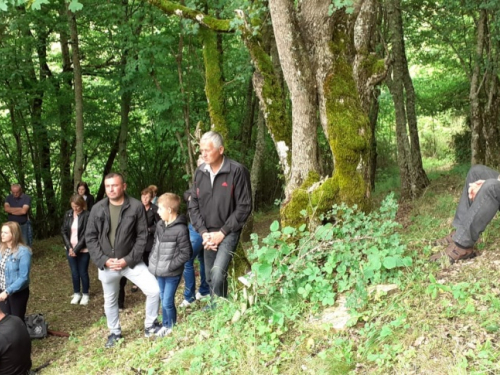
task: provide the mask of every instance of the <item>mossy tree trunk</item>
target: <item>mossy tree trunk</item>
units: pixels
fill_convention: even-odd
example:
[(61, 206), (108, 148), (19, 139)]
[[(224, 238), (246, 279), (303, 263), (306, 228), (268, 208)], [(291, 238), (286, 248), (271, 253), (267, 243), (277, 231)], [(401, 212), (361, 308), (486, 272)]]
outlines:
[(223, 80), (221, 54), (218, 46), (217, 33), (210, 29), (203, 27), (200, 31), (203, 43), (203, 54), (205, 69), (205, 90), (211, 122), (211, 129), (220, 133), (225, 140), (228, 140), (228, 134), (229, 134), (225, 117), (225, 110), (223, 90), (224, 83)]
[[(294, 224), (303, 220), (299, 212), (305, 209), (312, 213), (312, 206), (318, 206), (317, 213), (327, 210), (334, 203), (342, 201), (364, 208), (369, 206), (370, 183), (365, 183), (366, 169), (371, 141), (371, 133), (368, 116), (373, 100), (374, 87), (382, 81), (388, 66), (374, 55), (373, 40), (376, 27), (377, 3), (373, 0), (364, 0), (357, 2), (351, 15), (344, 8), (336, 10), (333, 15), (329, 14), (330, 0), (312, 0), (304, 7), (285, 0), (269, 0), (269, 8), (282, 72), (290, 93), (292, 118), (288, 118), (280, 76), (274, 67), (268, 51), (264, 50), (260, 33), (255, 34), (253, 28), (258, 20), (247, 21), (242, 11), (236, 11), (244, 21), (240, 30), (255, 67), (253, 82), (267, 126), (275, 144), (286, 179), (286, 203), (282, 208), (282, 218), (285, 223)], [(232, 32), (229, 20), (219, 20), (175, 3), (164, 0), (148, 0), (152, 4), (167, 13), (191, 19), (216, 32)], [(320, 180), (317, 150), (317, 130), (320, 123), (331, 147), (335, 165), (334, 175), (321, 184), (315, 184)]]

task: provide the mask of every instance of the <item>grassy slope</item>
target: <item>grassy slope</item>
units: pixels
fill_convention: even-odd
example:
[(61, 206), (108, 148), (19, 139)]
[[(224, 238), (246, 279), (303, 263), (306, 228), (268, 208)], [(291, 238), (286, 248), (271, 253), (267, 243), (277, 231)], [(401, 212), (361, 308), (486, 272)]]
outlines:
[[(407, 271), (398, 293), (373, 300), (364, 311), (359, 312), (358, 323), (345, 332), (336, 333), (327, 325), (310, 325), (307, 317), (297, 319), (279, 339), (277, 352), (268, 349), (265, 342), (259, 342), (264, 324), (245, 320), (245, 315), (235, 324), (231, 323), (237, 302), (221, 303), (216, 311), (200, 312), (201, 304), (180, 313), (178, 325), (173, 336), (157, 341), (142, 338), (143, 296), (139, 293), (127, 295), (127, 310), (120, 316), (126, 340), (119, 348), (108, 350), (103, 348), (107, 330), (102, 314), (102, 292), (93, 267), (91, 304), (87, 307), (68, 305), (71, 293), (69, 271), (57, 240), (39, 242), (35, 247), (35, 258), (32, 276), (32, 295), (29, 306), (31, 312), (44, 312), (53, 329), (73, 332), (70, 339), (52, 337), (34, 342), (33, 358), (35, 367), (50, 361), (43, 374), (220, 373), (249, 374), (284, 373), (341, 374), (345, 373), (418, 374), (500, 373), (498, 355), (500, 305), (498, 279), (500, 260), (498, 242), (500, 221), (495, 220), (484, 234), (479, 248), (482, 252), (480, 257), (451, 266), (444, 264), (429, 264), (426, 260), (432, 250), (431, 241), (448, 232), (466, 169), (431, 173), (432, 184), (421, 199), (416, 202), (401, 205), (398, 218), (402, 226), (401, 232), (409, 251), (414, 254), (414, 267)], [(268, 227), (272, 215), (262, 218)], [(249, 335), (241, 335), (241, 329), (256, 335)], [(432, 282), (429, 275), (434, 275), (436, 282)], [(177, 298), (182, 299), (180, 287)]]

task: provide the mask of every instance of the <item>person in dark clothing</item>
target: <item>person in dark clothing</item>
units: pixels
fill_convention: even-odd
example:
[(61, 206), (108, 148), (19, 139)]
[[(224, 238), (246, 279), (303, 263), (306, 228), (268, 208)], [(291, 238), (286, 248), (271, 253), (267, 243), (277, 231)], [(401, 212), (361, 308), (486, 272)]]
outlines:
[(11, 184), (11, 194), (6, 197), (4, 204), (4, 209), (8, 216), (8, 221), (16, 222), (20, 225), (23, 241), (27, 246), (31, 247), (33, 238), (33, 230), (29, 216), (29, 211), (31, 207), (31, 197), (23, 192), (23, 190), (20, 184)]
[[(89, 301), (89, 290), (90, 282), (88, 270), (90, 260), (90, 256), (85, 241), (85, 234), (89, 213), (86, 209), (86, 202), (80, 194), (74, 194), (70, 199), (70, 203), (72, 208), (65, 213), (61, 231), (68, 261), (71, 269), (73, 288), (73, 296), (70, 304), (76, 304), (87, 305)], [(82, 291), (83, 295), (79, 293)]]
[(96, 203), (89, 216), (86, 232), (86, 242), (92, 260), (98, 268), (99, 278), (103, 286), (104, 304), (108, 327), (110, 331), (106, 345), (107, 349), (114, 346), (122, 338), (119, 317), (118, 296), (120, 279), (124, 276), (138, 286), (146, 296), (145, 333), (146, 338), (160, 330), (157, 320), (159, 305), (159, 288), (154, 276), (150, 274), (142, 259), (143, 252), (146, 245), (147, 235), (147, 227), (143, 205), (137, 200), (125, 194), (126, 186), (123, 176), (117, 173), (110, 173), (104, 179), (107, 198)]
[(500, 208), (500, 172), (483, 165), (474, 165), (469, 169), (452, 225), (456, 229), (444, 238), (435, 241), (435, 244), (445, 246), (444, 250), (432, 255), (430, 260), (435, 261), (439, 259), (443, 256), (447, 256), (451, 263), (461, 260), (468, 259), (475, 257), (474, 245), (478, 240), (481, 234), (494, 217)]
[(189, 205), (189, 212), (192, 224), (198, 233), (202, 236), (205, 253), (205, 261), (206, 275), (210, 288), (211, 294), (227, 297), (227, 271), (237, 246), (242, 228), (251, 212), (252, 202), (250, 175), (247, 169), (242, 165), (224, 156), (224, 149), (222, 137), (217, 132), (209, 131), (203, 135), (200, 141), (200, 150), (204, 163), (197, 168), (194, 179), (193, 192)]
[(90, 212), (95, 202), (94, 196), (90, 194), (90, 191), (88, 185), (84, 182), (79, 182), (77, 186), (77, 193), (86, 201), (87, 207), (87, 211), (89, 211)]
[(159, 285), (162, 304), (162, 316), (163, 318), (162, 327), (156, 334), (159, 338), (169, 334), (176, 323), (177, 311), (175, 305), (175, 294), (184, 270), (184, 265), (192, 256), (192, 250), (187, 223), (187, 219), (185, 215), (178, 215), (180, 204), (180, 196), (170, 193), (165, 193), (159, 197), (158, 202), (159, 209), (158, 212), (162, 220), (157, 225), (156, 236), (155, 242), (150, 257), (149, 270), (157, 279)]
[(24, 323), (19, 317), (12, 315), (5, 315), (0, 309), (0, 373), (3, 375), (28, 375), (32, 367), (31, 354), (31, 339)]
[[(189, 306), (196, 301), (201, 299), (205, 296), (210, 294), (210, 289), (206, 279), (203, 242), (202, 238), (198, 232), (193, 227), (191, 223), (188, 226), (193, 253), (193, 255), (189, 261), (185, 263), (183, 275), (184, 281), (184, 299), (179, 307), (184, 308)], [(196, 280), (194, 262), (197, 257), (199, 262), (200, 278), (200, 284), (198, 292), (196, 290)], [(192, 191), (189, 189), (184, 192), (184, 199), (188, 205), (191, 198)]]

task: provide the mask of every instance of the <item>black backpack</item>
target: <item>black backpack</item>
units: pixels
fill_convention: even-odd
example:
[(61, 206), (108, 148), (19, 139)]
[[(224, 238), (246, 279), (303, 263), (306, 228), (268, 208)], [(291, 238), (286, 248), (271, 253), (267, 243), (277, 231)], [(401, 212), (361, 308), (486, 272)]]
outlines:
[(47, 337), (48, 333), (48, 324), (45, 320), (43, 314), (33, 314), (25, 316), (25, 323), (29, 334), (32, 339), (39, 339)]

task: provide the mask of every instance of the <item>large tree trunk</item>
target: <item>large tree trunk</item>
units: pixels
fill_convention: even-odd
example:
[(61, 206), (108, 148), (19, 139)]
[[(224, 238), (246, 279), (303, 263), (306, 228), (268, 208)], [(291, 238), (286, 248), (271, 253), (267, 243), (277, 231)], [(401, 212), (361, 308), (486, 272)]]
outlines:
[(75, 114), (75, 144), (76, 148), (74, 168), (73, 167), (74, 187), (75, 191), (77, 184), (81, 181), (84, 168), (84, 133), (83, 110), (83, 86), (82, 73), (80, 61), (79, 43), (77, 26), (75, 14), (68, 9), (68, 19), (70, 31), (72, 48), (72, 57), (74, 77)]
[(295, 11), (293, 2), (285, 0), (269, 0), (269, 6), (277, 48), (284, 77), (290, 93), (292, 104), (292, 156), (291, 174), (285, 189), (285, 203), (291, 199), (292, 192), (300, 186), (307, 178), (311, 172), (317, 174), (319, 170), (319, 163), (317, 159), (317, 127), (318, 123), (317, 112), (317, 99), (315, 87), (316, 85), (310, 60), (309, 53), (304, 44)]

